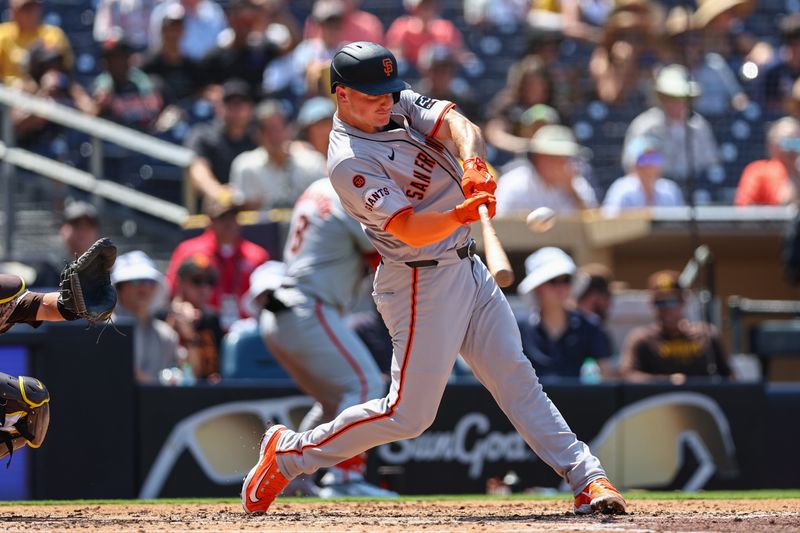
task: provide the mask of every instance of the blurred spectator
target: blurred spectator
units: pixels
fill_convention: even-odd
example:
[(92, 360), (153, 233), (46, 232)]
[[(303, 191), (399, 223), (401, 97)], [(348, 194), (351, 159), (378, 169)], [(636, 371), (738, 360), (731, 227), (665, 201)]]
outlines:
[(163, 277), (149, 257), (143, 251), (134, 251), (118, 256), (111, 274), (111, 280), (117, 291), (118, 301), (114, 314), (115, 319), (131, 318), (135, 320), (133, 343), (134, 357), (134, 376), (139, 383), (157, 383), (162, 370), (177, 366), (182, 357), (178, 341), (178, 335), (169, 325), (153, 316), (153, 312), (163, 288)]
[[(599, 28), (603, 26), (615, 6), (614, 0), (533, 0), (533, 8), (529, 17), (529, 21), (542, 17), (540, 15), (553, 13), (558, 15), (558, 23), (563, 29), (564, 35), (572, 39), (576, 39), (592, 43), (598, 43), (603, 35)], [(618, 2), (621, 4), (633, 2)]]
[(105, 70), (94, 80), (93, 97), (101, 116), (125, 126), (147, 131), (160, 113), (162, 105), (161, 97), (146, 74), (132, 64), (131, 58), (132, 48), (127, 42), (121, 39), (112, 39), (103, 44), (103, 55)]
[(664, 165), (664, 157), (659, 148), (658, 140), (647, 137), (641, 137), (632, 140), (626, 148), (631, 152), (623, 158), (633, 163), (628, 174), (614, 181), (607, 192), (603, 204), (603, 213), (607, 216), (614, 216), (626, 209), (656, 206), (681, 206), (685, 204), (680, 187), (673, 181), (662, 177), (662, 169)]
[[(61, 104), (72, 107), (91, 115), (97, 114), (97, 109), (92, 99), (80, 84), (76, 82), (64, 65), (64, 54), (60, 49), (47, 47), (40, 40), (30, 47), (27, 66), (28, 80), (19, 84), (25, 91)], [(65, 134), (64, 127), (18, 108), (11, 108), (11, 115), (19, 145), (32, 151), (58, 159), (64, 159), (68, 154), (54, 152), (52, 148), (53, 140)]]
[(736, 206), (757, 205), (780, 205), (798, 202), (798, 190), (800, 186), (800, 169), (798, 169), (798, 156), (800, 152), (800, 121), (792, 117), (784, 117), (771, 125), (767, 134), (767, 149), (770, 159), (754, 161), (744, 169), (738, 184), (734, 201)]
[(708, 323), (691, 322), (684, 318), (685, 299), (684, 292), (678, 282), (679, 272), (669, 270), (656, 272), (649, 277), (648, 286), (657, 318), (653, 324), (636, 328), (629, 333), (624, 342), (620, 371), (625, 380), (636, 382), (667, 380), (675, 384), (684, 383), (687, 377), (708, 376), (731, 376), (726, 354), (714, 327)]
[(96, 208), (92, 205), (83, 201), (74, 201), (67, 204), (63, 212), (63, 222), (59, 230), (59, 234), (64, 244), (66, 254), (65, 258), (71, 261), (82, 254), (99, 239), (99, 218)]
[(228, 0), (225, 5), (225, 12), (230, 29), (208, 53), (200, 64), (209, 84), (221, 84), (230, 79), (241, 79), (249, 85), (252, 97), (256, 99), (260, 96), (262, 89), (263, 75), (266, 67), (272, 60), (284, 53), (279, 45), (267, 39), (267, 34), (254, 32), (254, 27), (257, 17), (257, 9), (251, 0)]
[(288, 119), (284, 106), (278, 100), (268, 100), (260, 103), (256, 111), (256, 119), (259, 127), (258, 136), (260, 146), (253, 150), (245, 152), (236, 157), (231, 166), (231, 187), (241, 192), (245, 209), (257, 209), (265, 212), (274, 208), (291, 208), (304, 190), (313, 182), (326, 175), (325, 158), (316, 152), (310, 152), (304, 149), (302, 144), (292, 140)]
[(219, 279), (214, 288), (210, 304), (219, 314), (222, 327), (225, 332), (235, 320), (247, 316), (247, 311), (240, 304), (241, 297), (246, 293), (249, 287), (249, 278), (254, 269), (269, 259), (268, 254), (262, 247), (242, 238), (237, 216), (240, 207), (229, 194), (213, 199), (204, 199), (203, 211), (210, 219), (209, 227), (200, 235), (182, 242), (173, 253), (167, 271), (167, 284), (174, 296), (177, 286), (178, 269), (187, 258), (200, 255), (208, 258), (215, 271), (219, 273)]
[(197, 63), (182, 52), (180, 46), (185, 30), (185, 11), (181, 4), (176, 2), (171, 4), (165, 8), (160, 29), (161, 41), (160, 48), (151, 50), (147, 55), (141, 69), (150, 76), (154, 83), (159, 87), (165, 104), (170, 105), (197, 94), (202, 84), (202, 78)]
[(546, 206), (563, 213), (597, 206), (597, 200), (593, 189), (586, 179), (576, 173), (576, 167), (571, 160), (582, 155), (586, 149), (578, 145), (570, 129), (560, 125), (545, 125), (538, 130), (530, 140), (528, 157), (510, 171), (499, 178), (496, 194), (498, 216), (513, 214), (526, 214), (539, 207)]
[(210, 50), (216, 46), (218, 37), (228, 27), (224, 12), (218, 3), (212, 0), (163, 0), (154, 7), (150, 20), (150, 44), (151, 50), (157, 50), (161, 48), (161, 30), (164, 18), (171, 5), (180, 5), (185, 9), (184, 31), (180, 43), (181, 52), (189, 58), (195, 61), (201, 60)]
[(206, 255), (197, 254), (188, 257), (178, 266), (175, 281), (175, 293), (164, 313), (163, 320), (178, 333), (180, 345), (184, 347), (187, 360), (191, 366), (195, 378), (219, 380), (219, 350), (223, 335), (218, 314), (211, 308), (211, 298), (219, 277)]
[(468, 25), (495, 26), (518, 25), (520, 20), (523, 20), (529, 11), (531, 0), (464, 0), (463, 5), (464, 20)]
[(150, 42), (150, 17), (157, 0), (99, 0), (95, 14), (93, 33), (94, 39), (101, 43), (113, 38), (120, 33), (137, 51), (144, 50)]
[(702, 33), (692, 26), (692, 13), (685, 8), (679, 6), (671, 10), (666, 22), (667, 33), (669, 37), (670, 51), (676, 63), (684, 63), (691, 68), (691, 78), (698, 83), (700, 90), (698, 97), (693, 101), (693, 108), (704, 116), (718, 116), (729, 112), (733, 109), (741, 111), (748, 105), (748, 99), (733, 72), (723, 57), (717, 53), (705, 52)]
[(736, 72), (747, 61), (751, 61), (758, 66), (764, 66), (772, 62), (774, 54), (772, 47), (766, 41), (760, 41), (750, 33), (745, 30), (743, 21), (752, 12), (756, 5), (756, 0), (697, 0), (697, 10), (694, 16), (694, 26), (703, 31), (706, 51), (718, 53), (723, 57)]
[(780, 18), (779, 27), (782, 45), (780, 49), (777, 62), (768, 67), (764, 75), (764, 97), (767, 108), (772, 111), (780, 111), (787, 102), (794, 95), (793, 87), (796, 81), (800, 76), (800, 13), (794, 13)]
[[(526, 39), (527, 43), (525, 55), (530, 56), (538, 56), (543, 64), (547, 66), (547, 75), (549, 79), (549, 103), (567, 116), (584, 104), (586, 96), (592, 92), (592, 81), (585, 73), (587, 68), (586, 62), (593, 49), (593, 45), (568, 40), (565, 45), (565, 37), (561, 26), (550, 26), (543, 24), (529, 26), (526, 31)], [(570, 50), (569, 55), (562, 54), (562, 50)]]
[(57, 50), (62, 54), (64, 69), (71, 72), (74, 62), (74, 56), (69, 42), (63, 31), (58, 27), (42, 23), (42, 3), (38, 0), (10, 0), (10, 21), (0, 24), (0, 81), (8, 86), (25, 78), (28, 61), (28, 52), (35, 43), (40, 42), (47, 48)]
[(320, 154), (327, 160), (329, 137), (333, 124), (333, 119), (336, 109), (335, 105), (329, 97), (317, 96), (303, 103), (298, 114), (297, 121), (298, 134), (299, 138), (308, 143), (308, 147)]
[(229, 80), (222, 87), (222, 102), (217, 108), (217, 120), (212, 123), (196, 124), (188, 134), (185, 145), (196, 153), (196, 157), (189, 166), (188, 173), (191, 184), (205, 197), (213, 198), (223, 194), (225, 184), (229, 183), (231, 165), (236, 156), (256, 147), (250, 128), (253, 112), (253, 104), (250, 90), (247, 84), (240, 80)]
[[(622, 168), (631, 168), (635, 162), (625, 159), (633, 153), (627, 147), (635, 138), (648, 136), (657, 139), (664, 158), (663, 176), (683, 184), (689, 175), (689, 161), (692, 161), (692, 171), (696, 179), (719, 164), (717, 144), (710, 126), (700, 114), (695, 112), (689, 117), (689, 100), (697, 97), (701, 93), (697, 83), (689, 80), (686, 68), (681, 65), (673, 64), (662, 68), (657, 75), (655, 89), (659, 104), (642, 113), (633, 120), (626, 133), (623, 151)], [(688, 144), (692, 147), (691, 153), (687, 153)]]
[(528, 317), (518, 322), (522, 338), (523, 351), (530, 360), (540, 378), (555, 377), (579, 377), (581, 367), (587, 358), (596, 359), (603, 378), (611, 378), (614, 373), (610, 358), (611, 354), (607, 340), (597, 324), (569, 306), (572, 279), (576, 272), (576, 266), (570, 257), (559, 248), (545, 247), (532, 254), (525, 260), (526, 276), (517, 288), (521, 295), (532, 295), (538, 309), (532, 309)]
[(447, 100), (455, 103), (460, 112), (474, 122), (480, 122), (482, 114), (470, 86), (464, 79), (457, 77), (460, 64), (454, 52), (449, 47), (438, 44), (432, 44), (424, 47), (420, 52), (418, 67), (422, 77), (416, 85), (415, 91), (438, 100)]
[(439, 0), (403, 0), (403, 4), (409, 15), (398, 17), (390, 26), (386, 35), (387, 47), (399, 57), (404, 59), (410, 64), (416, 67), (418, 63), (420, 51), (428, 44), (438, 44), (450, 47), (460, 58), (464, 52), (463, 36), (452, 21), (441, 18)]
[(652, 84), (653, 70), (659, 61), (660, 49), (659, 40), (662, 34), (661, 11), (657, 5), (647, 0), (631, 0), (619, 4), (607, 19), (603, 29), (603, 36), (590, 61), (590, 73), (594, 81), (597, 98), (608, 104), (623, 107), (632, 106), (643, 107), (649, 96)]
[(613, 305), (613, 298), (612, 283), (614, 283), (612, 271), (606, 266), (599, 263), (590, 263), (580, 267), (574, 280), (572, 290), (576, 305), (575, 309), (588, 320), (596, 324), (601, 330), (606, 339), (611, 355), (619, 353), (608, 328), (608, 323)]
[(302, 41), (302, 34), (296, 19), (290, 9), (288, 0), (253, 0), (257, 13), (256, 22), (254, 26), (254, 32), (269, 34), (272, 41), (281, 44), (289, 51)]
[(35, 278), (36, 285), (40, 287), (57, 287), (60, 280), (60, 273), (66, 264), (72, 261), (88, 249), (99, 237), (99, 219), (97, 211), (93, 205), (83, 201), (73, 201), (66, 204), (62, 214), (62, 222), (58, 233), (63, 245), (63, 250), (54, 250), (47, 261), (37, 266)]
[[(341, 38), (343, 42), (367, 41), (384, 44), (384, 32), (383, 25), (378, 17), (359, 8), (362, 0), (343, 0), (344, 11), (342, 23), (342, 34)], [(304, 39), (320, 38), (321, 30), (319, 23), (313, 19), (312, 15), (305, 20)]]
[[(264, 92), (275, 93), (291, 85), (295, 94), (308, 95), (317, 94), (320, 78), (325, 76), (334, 55), (341, 47), (344, 42), (342, 30), (345, 5), (342, 0), (317, 0), (314, 4), (311, 16), (321, 29), (318, 36), (304, 40), (295, 48), (291, 55), (291, 62), (288, 66), (278, 61), (271, 63), (264, 72)], [(287, 74), (286, 68), (291, 68), (292, 72)]]
[(521, 117), (531, 107), (538, 104), (552, 105), (552, 81), (549, 75), (549, 70), (539, 56), (527, 56), (512, 66), (508, 73), (506, 85), (489, 103), (487, 116), (490, 117), (485, 128), (486, 140), (493, 145), (504, 150), (517, 153), (524, 152), (529, 142), (529, 137), (524, 137), (521, 133)]

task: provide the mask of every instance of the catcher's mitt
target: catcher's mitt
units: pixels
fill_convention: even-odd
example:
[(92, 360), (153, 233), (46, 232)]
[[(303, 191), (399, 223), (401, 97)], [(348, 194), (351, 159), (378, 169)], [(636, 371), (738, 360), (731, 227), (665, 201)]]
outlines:
[(109, 319), (117, 301), (117, 294), (110, 280), (110, 273), (115, 262), (118, 248), (107, 238), (102, 238), (94, 243), (91, 247), (62, 271), (59, 286), (58, 308), (63, 317), (68, 320), (75, 320), (83, 317), (91, 324)]

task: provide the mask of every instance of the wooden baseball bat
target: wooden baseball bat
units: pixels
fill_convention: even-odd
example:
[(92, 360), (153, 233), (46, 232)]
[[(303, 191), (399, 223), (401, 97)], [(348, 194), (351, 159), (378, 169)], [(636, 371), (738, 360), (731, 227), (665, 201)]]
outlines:
[(486, 205), (481, 204), (478, 209), (481, 220), (482, 227), (483, 243), (487, 266), (497, 283), (501, 287), (507, 287), (513, 283), (515, 277), (506, 254), (493, 226)]

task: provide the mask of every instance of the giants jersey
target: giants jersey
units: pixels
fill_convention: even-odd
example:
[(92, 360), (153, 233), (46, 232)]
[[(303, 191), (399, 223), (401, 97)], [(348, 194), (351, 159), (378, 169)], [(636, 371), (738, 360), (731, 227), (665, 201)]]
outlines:
[(353, 300), (356, 288), (366, 274), (365, 263), (361, 253), (375, 251), (360, 224), (344, 212), (340, 201), (329, 180), (325, 178), (315, 181), (303, 193), (294, 206), (288, 238), (283, 257), (287, 265), (288, 284), (293, 285), (307, 294), (333, 306), (344, 307)]
[(441, 126), (445, 115), (455, 105), (449, 102), (434, 100), (409, 90), (401, 91), (399, 102), (393, 106), (391, 117), (395, 127), (385, 131), (367, 133), (350, 126), (335, 116), (329, 144), (328, 165), (330, 179), (346, 211), (363, 225), (368, 236), (386, 262), (403, 262), (438, 258), (453, 250), (464, 245), (469, 235), (469, 227), (463, 226), (441, 241), (421, 248), (410, 247), (389, 234), (385, 229), (398, 214), (412, 209), (416, 212), (445, 212), (460, 204), (465, 198), (460, 185), (462, 171), (457, 159), (446, 147), (433, 138)]

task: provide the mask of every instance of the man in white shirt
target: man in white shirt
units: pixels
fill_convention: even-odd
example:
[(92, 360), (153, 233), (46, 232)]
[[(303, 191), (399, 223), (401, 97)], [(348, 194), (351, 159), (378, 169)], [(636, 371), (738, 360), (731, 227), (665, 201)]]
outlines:
[[(695, 112), (687, 119), (689, 111), (688, 100), (698, 97), (701, 92), (697, 82), (689, 81), (686, 67), (674, 64), (663, 67), (659, 72), (656, 79), (655, 88), (659, 101), (659, 105), (651, 108), (634, 119), (626, 132), (623, 154), (628, 155), (627, 147), (632, 140), (639, 137), (648, 136), (656, 138), (659, 142), (664, 158), (663, 175), (678, 182), (686, 181), (689, 171), (689, 160), (691, 160), (695, 179), (719, 164), (718, 147), (710, 126), (702, 116)], [(631, 168), (633, 162), (623, 157), (622, 168)], [(687, 145), (693, 146), (691, 152), (687, 153)], [(690, 137), (687, 141), (687, 122)]]
[(267, 100), (259, 105), (256, 111), (258, 128), (259, 147), (253, 150), (244, 152), (235, 158), (231, 167), (231, 186), (241, 192), (245, 208), (264, 211), (276, 208), (291, 208), (304, 190), (313, 182), (326, 175), (325, 158), (319, 153), (310, 151), (299, 143), (291, 140), (288, 119), (285, 109), (281, 103), (275, 100)]
[(161, 46), (161, 32), (162, 20), (166, 15), (171, 4), (177, 3), (183, 6), (186, 13), (184, 23), (184, 34), (181, 40), (180, 49), (183, 54), (193, 60), (198, 61), (204, 58), (207, 52), (216, 46), (218, 37), (228, 26), (224, 11), (217, 2), (210, 0), (167, 0), (156, 5), (153, 9), (150, 18), (150, 50), (158, 50)]
[(631, 141), (627, 147), (628, 152), (624, 158), (633, 162), (628, 174), (614, 181), (606, 194), (603, 206), (603, 214), (607, 216), (614, 216), (624, 209), (649, 207), (654, 206), (664, 207), (684, 205), (683, 194), (678, 184), (671, 180), (662, 177), (662, 171), (664, 164), (664, 157), (659, 148), (658, 140), (650, 137), (640, 137)]
[(498, 217), (513, 214), (526, 214), (539, 207), (548, 207), (560, 213), (596, 207), (598, 203), (594, 190), (586, 179), (578, 174), (573, 159), (582, 155), (586, 150), (576, 142), (570, 129), (562, 125), (545, 125), (532, 136), (528, 149), (528, 156), (498, 179), (498, 187), (496, 192)]

